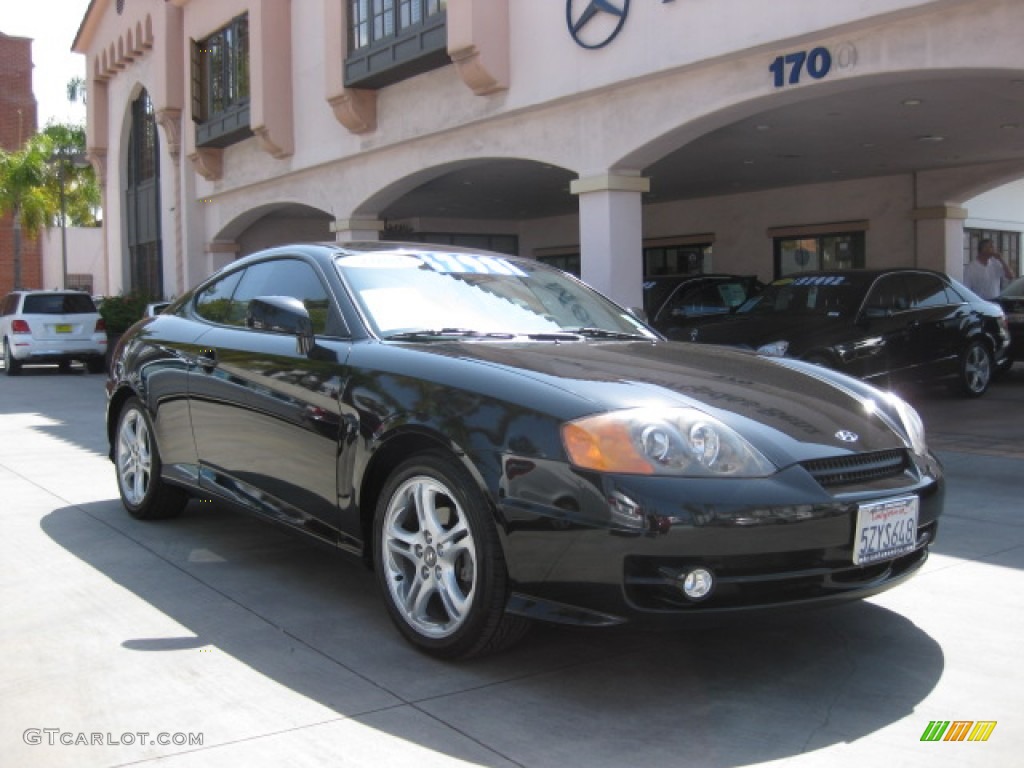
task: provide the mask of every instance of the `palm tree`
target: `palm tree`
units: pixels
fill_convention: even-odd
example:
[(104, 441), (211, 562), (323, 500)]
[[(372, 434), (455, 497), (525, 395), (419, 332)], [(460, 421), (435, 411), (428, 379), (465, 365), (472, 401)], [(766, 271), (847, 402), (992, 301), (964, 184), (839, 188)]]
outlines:
[(31, 137), (21, 150), (10, 152), (0, 150), (0, 214), (10, 212), (13, 218), (14, 240), (14, 265), (13, 284), (15, 289), (21, 288), (22, 247), (22, 232), (30, 238), (36, 237), (43, 227), (95, 224), (100, 195), (92, 167), (80, 162), (84, 160), (85, 130), (80, 125), (50, 124), (42, 132)]
[[(50, 142), (50, 162), (44, 183), (49, 197), (57, 202), (58, 206), (51, 214), (47, 226), (93, 226), (96, 222), (96, 215), (101, 199), (93, 168), (85, 161), (85, 128), (80, 125), (56, 123), (49, 123), (42, 133)], [(63, 195), (64, 203), (59, 204)]]
[(0, 214), (11, 212), (13, 221), (13, 246), (14, 250), (13, 281), (14, 290), (21, 288), (21, 235), (24, 228), (33, 238), (52, 217), (52, 200), (45, 186), (50, 149), (49, 139), (41, 140), (39, 134), (29, 140), (21, 150), (10, 152), (0, 149)]
[(87, 101), (87, 89), (85, 79), (77, 76), (68, 81), (66, 86), (68, 102), (75, 103), (79, 101), (86, 105)]

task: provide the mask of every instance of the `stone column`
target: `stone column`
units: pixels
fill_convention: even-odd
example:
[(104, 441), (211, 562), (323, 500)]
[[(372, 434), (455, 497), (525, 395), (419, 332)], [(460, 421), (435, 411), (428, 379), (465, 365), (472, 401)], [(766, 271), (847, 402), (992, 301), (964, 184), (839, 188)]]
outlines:
[(650, 180), (638, 175), (614, 174), (610, 173), (572, 181), (570, 191), (579, 197), (579, 214), (582, 280), (626, 307), (642, 307), (642, 280), (643, 276), (642, 253), (642, 194), (650, 189)]

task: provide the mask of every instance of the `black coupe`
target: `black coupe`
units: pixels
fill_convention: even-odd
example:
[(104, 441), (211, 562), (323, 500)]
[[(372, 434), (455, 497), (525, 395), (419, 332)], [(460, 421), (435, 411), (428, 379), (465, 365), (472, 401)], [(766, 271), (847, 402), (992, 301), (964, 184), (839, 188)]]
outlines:
[(803, 362), (664, 340), (630, 313), (566, 274), (529, 260), (452, 248), (386, 243), (281, 246), (238, 260), (123, 336), (114, 354), (108, 381), (107, 431), (123, 505), (138, 519), (177, 516), (192, 496), (234, 505), (364, 558), (375, 570), (391, 617), (402, 634), (419, 649), (446, 659), (488, 653), (517, 641), (533, 619), (584, 626), (695, 621), (699, 616), (859, 599), (899, 584), (922, 566), (935, 533), (944, 498), (943, 470), (926, 446), (921, 421), (909, 405), (856, 379)]

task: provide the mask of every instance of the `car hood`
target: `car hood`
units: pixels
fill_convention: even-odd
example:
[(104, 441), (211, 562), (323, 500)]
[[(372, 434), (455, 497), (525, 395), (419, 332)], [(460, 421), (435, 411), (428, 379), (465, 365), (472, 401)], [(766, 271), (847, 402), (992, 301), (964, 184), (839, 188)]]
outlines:
[(767, 358), (728, 348), (661, 341), (657, 342), (595, 342), (510, 344), (486, 342), (417, 345), (422, 352), (459, 358), (463, 364), (491, 366), (540, 386), (523, 385), (519, 390), (532, 408), (550, 411), (556, 418), (574, 418), (606, 410), (637, 408), (695, 407), (729, 424), (777, 464), (848, 453), (906, 448), (902, 423), (890, 401), (881, 392), (857, 380), (820, 367), (787, 359)]

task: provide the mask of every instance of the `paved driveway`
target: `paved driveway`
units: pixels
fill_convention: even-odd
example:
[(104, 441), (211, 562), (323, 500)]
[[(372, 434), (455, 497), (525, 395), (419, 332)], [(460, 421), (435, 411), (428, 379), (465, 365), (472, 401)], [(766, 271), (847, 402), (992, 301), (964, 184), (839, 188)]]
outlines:
[[(175, 521), (140, 524), (121, 510), (102, 432), (103, 377), (27, 368), (23, 376), (0, 379), (0, 766), (193, 766), (528, 766), (532, 767), (751, 766), (1017, 766), (1024, 748), (1024, 529), (1021, 494), (1024, 472), (1024, 365), (979, 401), (954, 400), (941, 391), (912, 392), (949, 472), (948, 506), (934, 554), (923, 571), (906, 585), (863, 603), (723, 629), (666, 634), (538, 628), (511, 653), (481, 661), (447, 665), (410, 651), (391, 627), (371, 576), (360, 565), (217, 506), (195, 502)], [(988, 742), (921, 742), (930, 721), (996, 721)]]

